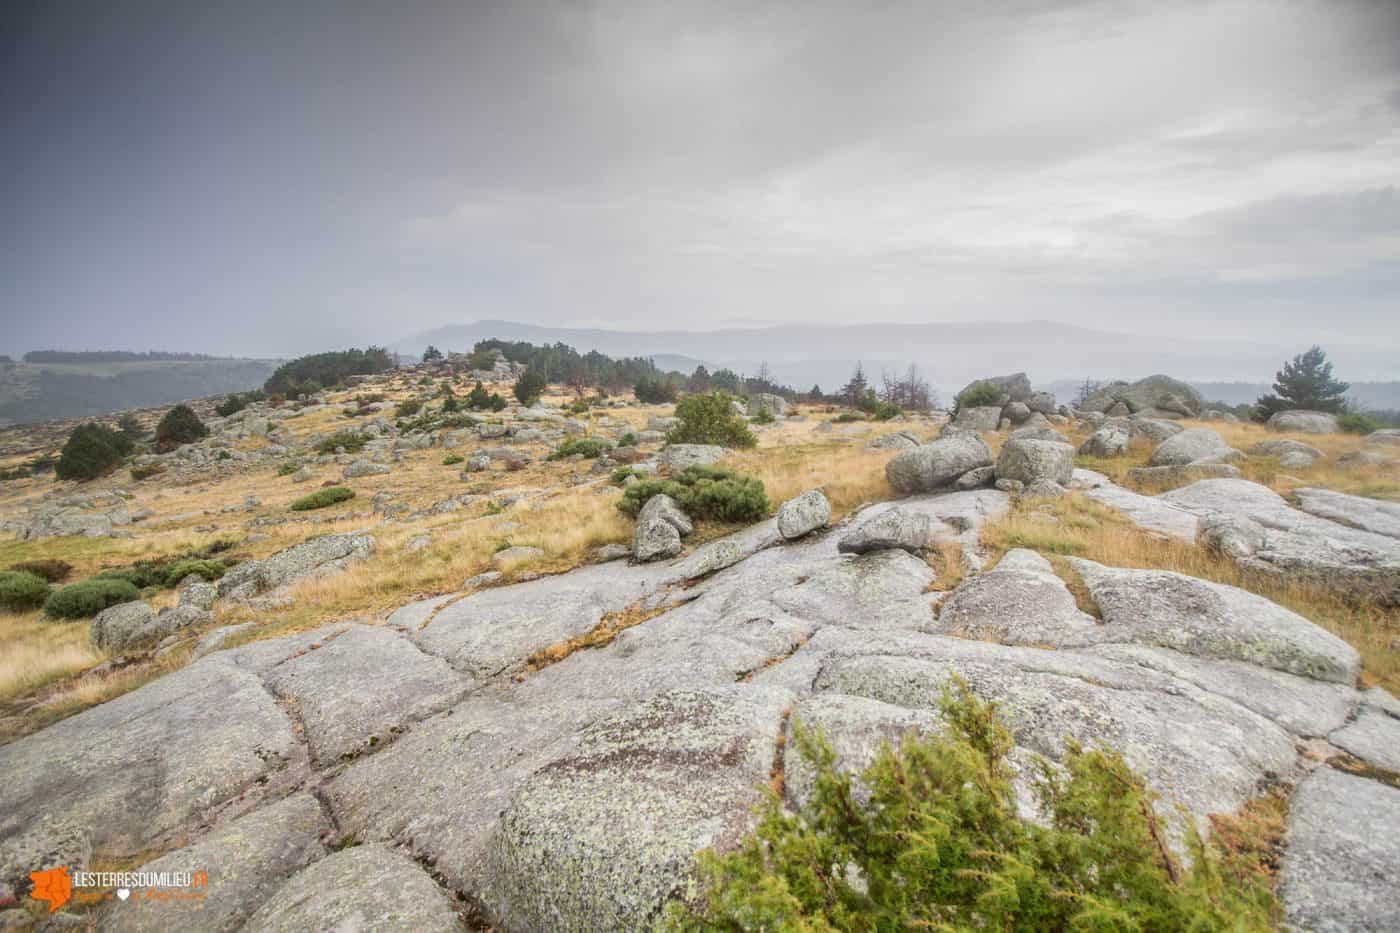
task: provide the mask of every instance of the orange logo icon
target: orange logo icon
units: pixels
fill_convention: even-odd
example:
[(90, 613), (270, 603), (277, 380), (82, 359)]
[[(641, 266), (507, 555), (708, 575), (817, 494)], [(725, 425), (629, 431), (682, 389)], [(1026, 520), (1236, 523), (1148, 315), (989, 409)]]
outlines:
[(57, 912), (72, 897), (72, 881), (67, 866), (29, 873), (34, 886), (31, 897), (37, 900), (49, 902), (49, 913)]

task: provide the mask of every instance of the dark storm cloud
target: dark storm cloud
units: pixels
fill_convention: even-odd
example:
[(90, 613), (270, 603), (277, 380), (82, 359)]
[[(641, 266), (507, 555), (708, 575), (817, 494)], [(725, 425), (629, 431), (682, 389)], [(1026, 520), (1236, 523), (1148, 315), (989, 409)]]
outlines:
[(0, 61), (5, 219), (0, 262), (1, 351), (51, 345), (148, 347), (277, 354), (397, 337), (426, 326), (491, 316), (540, 323), (694, 328), (736, 322), (1043, 318), (1153, 332), (1206, 319), (1223, 332), (1248, 334), (1267, 318), (1299, 341), (1314, 340), (1318, 305), (1358, 339), (1398, 341), (1392, 271), (1400, 256), (1395, 220), (1400, 171), (1400, 6), (1379, 2), (1224, 0), (1186, 3), (1082, 2), (824, 4), (420, 3), (108, 3), (6, 5)]

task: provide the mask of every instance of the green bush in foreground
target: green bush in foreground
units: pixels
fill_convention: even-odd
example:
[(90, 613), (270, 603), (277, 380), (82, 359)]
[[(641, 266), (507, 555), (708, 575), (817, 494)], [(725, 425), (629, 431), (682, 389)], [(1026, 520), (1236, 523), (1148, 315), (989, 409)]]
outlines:
[(756, 832), (730, 855), (702, 854), (698, 867), (703, 891), (695, 904), (672, 903), (662, 925), (673, 930), (1085, 930), (1192, 931), (1273, 929), (1276, 909), (1268, 867), (1272, 846), (1223, 832), (1229, 843), (1204, 845), (1193, 833), (1186, 841), (1194, 868), (1180, 866), (1165, 843), (1167, 832), (1152, 806), (1152, 794), (1117, 753), (1085, 749), (1070, 741), (1062, 772), (1043, 766), (1038, 787), (1048, 825), (1037, 825), (1018, 816), (1007, 758), (1014, 743), (994, 710), (959, 683), (941, 701), (947, 734), (923, 740), (911, 734), (897, 751), (886, 745), (860, 779), (870, 791), (869, 803), (860, 802), (853, 776), (836, 769), (836, 754), (822, 736), (795, 728), (795, 747), (817, 772), (812, 800), (798, 815), (785, 812), (780, 797), (769, 789)]
[(291, 511), (304, 511), (324, 508), (354, 498), (355, 494), (353, 490), (345, 487), (327, 487), (310, 494), (295, 501), (289, 506)]
[(674, 412), (679, 421), (667, 434), (667, 441), (674, 444), (685, 443), (710, 444), (736, 448), (750, 448), (756, 446), (757, 440), (742, 417), (734, 410), (732, 397), (722, 392), (689, 396), (678, 403)]
[(37, 574), (21, 571), (0, 571), (0, 608), (12, 612), (22, 612), (42, 606), (50, 594), (50, 586), (47, 580)]
[(729, 470), (714, 467), (692, 466), (669, 478), (646, 478), (627, 486), (618, 507), (629, 515), (636, 516), (647, 500), (658, 494), (670, 495), (691, 519), (731, 522), (749, 522), (759, 520), (768, 513), (769, 503), (763, 483), (758, 479)]
[(63, 587), (51, 593), (43, 605), (46, 615), (56, 618), (73, 619), (92, 617), (111, 606), (136, 600), (140, 596), (138, 588), (128, 580), (106, 577), (97, 577)]
[(593, 438), (573, 438), (564, 442), (548, 456), (548, 460), (560, 460), (575, 455), (580, 455), (586, 459), (595, 459), (608, 449), (608, 445), (603, 441)]

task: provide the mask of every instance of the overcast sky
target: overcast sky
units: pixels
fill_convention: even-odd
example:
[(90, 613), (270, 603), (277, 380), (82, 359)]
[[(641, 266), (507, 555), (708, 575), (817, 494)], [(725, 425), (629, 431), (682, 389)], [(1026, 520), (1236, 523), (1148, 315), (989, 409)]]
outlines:
[(1212, 0), (1173, 2), (665, 3), (167, 2), (9, 3), (0, 8), (3, 223), (0, 245), (0, 348), (153, 348), (282, 356), (370, 341), (391, 342), (426, 327), (491, 317), (541, 324), (659, 329), (802, 321), (1056, 320), (1137, 333), (1257, 334), (1336, 347), (1400, 343), (1400, 4), (1389, 0)]

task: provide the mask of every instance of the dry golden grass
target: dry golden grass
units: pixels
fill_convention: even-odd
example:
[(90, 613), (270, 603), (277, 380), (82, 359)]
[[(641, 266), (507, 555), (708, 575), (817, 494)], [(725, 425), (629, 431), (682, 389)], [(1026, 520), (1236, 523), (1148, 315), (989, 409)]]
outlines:
[(1001, 520), (984, 525), (979, 538), (994, 560), (1012, 548), (1028, 548), (1044, 553), (1073, 584), (1078, 585), (1063, 557), (1078, 556), (1110, 566), (1169, 570), (1250, 590), (1300, 614), (1352, 644), (1362, 654), (1364, 682), (1381, 684), (1393, 692), (1400, 691), (1400, 653), (1390, 646), (1400, 633), (1400, 610), (1348, 602), (1332, 592), (1302, 580), (1245, 571), (1225, 557), (1196, 546), (1148, 534), (1115, 511), (1075, 493), (1057, 500), (1022, 500)]
[(535, 671), (559, 662), (580, 650), (602, 647), (610, 643), (622, 632), (668, 611), (672, 606), (661, 606), (650, 608), (634, 605), (617, 612), (605, 614), (594, 628), (580, 635), (548, 646), (531, 654), (525, 662), (526, 670)]
[(85, 621), (71, 622), (44, 619), (38, 610), (21, 614), (0, 614), (0, 643), (5, 647), (0, 659), (0, 699), (6, 699), (34, 691), (50, 683), (81, 672), (101, 662), (103, 654), (91, 646), (88, 637), (88, 625)]

